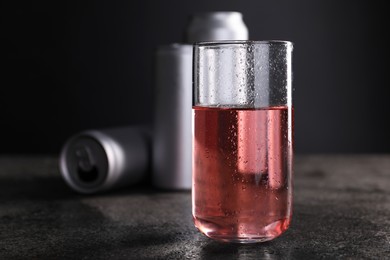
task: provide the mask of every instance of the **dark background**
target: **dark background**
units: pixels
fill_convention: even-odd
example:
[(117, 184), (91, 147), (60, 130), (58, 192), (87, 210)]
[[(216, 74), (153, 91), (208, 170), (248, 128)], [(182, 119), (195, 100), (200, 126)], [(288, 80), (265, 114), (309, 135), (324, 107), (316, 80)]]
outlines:
[(294, 76), (295, 128), (296, 153), (381, 153), (390, 152), (389, 94), (388, 71), (384, 69), (388, 58), (388, 43), (384, 39), (389, 33), (387, 8), (384, 1), (297, 1), (232, 1), (218, 0), (184, 1), (180, 0), (160, 1), (141, 0), (125, 1), (100, 1), (2, 1), (0, 9), (1, 14), (0, 37), (1, 44), (0, 71), (1, 138), (0, 153), (58, 153), (62, 145), (69, 136), (81, 130), (135, 124), (151, 124), (153, 116), (153, 52), (156, 45), (182, 41), (185, 28), (190, 14), (202, 11), (237, 11), (242, 12), (252, 40), (289, 40), (294, 42), (293, 69)]

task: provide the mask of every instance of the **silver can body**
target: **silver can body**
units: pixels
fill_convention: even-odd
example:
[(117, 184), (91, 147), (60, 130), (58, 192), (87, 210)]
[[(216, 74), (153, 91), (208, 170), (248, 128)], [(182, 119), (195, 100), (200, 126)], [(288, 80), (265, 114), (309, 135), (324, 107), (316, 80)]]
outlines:
[(61, 174), (66, 183), (74, 190), (81, 193), (90, 194), (114, 189), (138, 183), (144, 180), (149, 170), (150, 144), (150, 130), (144, 127), (136, 127), (131, 126), (105, 129), (83, 131), (69, 138), (61, 150), (59, 161)]
[(185, 41), (188, 43), (193, 43), (203, 41), (233, 40), (247, 40), (249, 36), (248, 29), (244, 23), (242, 14), (238, 12), (207, 12), (203, 13), (199, 13), (195, 14), (190, 18), (185, 34)]
[(186, 44), (170, 44), (172, 45), (160, 46), (156, 49), (155, 58), (155, 101), (153, 151), (152, 181), (154, 186), (165, 189), (184, 190), (191, 189), (192, 177), (191, 125), (192, 99), (192, 45)]

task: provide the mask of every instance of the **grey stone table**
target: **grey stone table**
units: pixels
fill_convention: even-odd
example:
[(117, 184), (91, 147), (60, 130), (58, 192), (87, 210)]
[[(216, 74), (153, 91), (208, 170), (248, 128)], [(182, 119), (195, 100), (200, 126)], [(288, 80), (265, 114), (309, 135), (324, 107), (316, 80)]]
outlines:
[(0, 259), (390, 259), (390, 155), (344, 155), (318, 156), (297, 156), (295, 161), (294, 192), (294, 212), (292, 224), (288, 231), (280, 237), (270, 242), (247, 245), (219, 243), (211, 240), (202, 235), (194, 228), (191, 217), (191, 192), (171, 192), (156, 190), (145, 184), (140, 187), (130, 187), (125, 190), (90, 196), (76, 194), (66, 186), (59, 173), (55, 156), (22, 157), (18, 156), (0, 156)]

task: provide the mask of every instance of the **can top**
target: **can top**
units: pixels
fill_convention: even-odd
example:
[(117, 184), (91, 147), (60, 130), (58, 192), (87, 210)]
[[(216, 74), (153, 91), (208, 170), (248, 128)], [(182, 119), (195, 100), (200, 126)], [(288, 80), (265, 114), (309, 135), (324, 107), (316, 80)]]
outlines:
[(185, 33), (185, 42), (193, 43), (201, 41), (230, 40), (244, 40), (248, 39), (248, 29), (243, 21), (243, 17), (242, 13), (234, 11), (219, 11), (215, 12), (201, 12), (191, 15), (188, 21)]
[(62, 175), (68, 184), (75, 190), (82, 193), (92, 193), (100, 190), (106, 181), (109, 173), (109, 159), (104, 148), (98, 140), (85, 134), (81, 134), (73, 137), (69, 140), (63, 148), (60, 157), (60, 167)]
[(217, 11), (215, 12), (200, 12), (196, 13), (191, 16), (193, 18), (198, 17), (203, 19), (206, 18), (221, 19), (226, 19), (227, 16), (233, 17), (242, 18), (242, 13), (235, 11)]

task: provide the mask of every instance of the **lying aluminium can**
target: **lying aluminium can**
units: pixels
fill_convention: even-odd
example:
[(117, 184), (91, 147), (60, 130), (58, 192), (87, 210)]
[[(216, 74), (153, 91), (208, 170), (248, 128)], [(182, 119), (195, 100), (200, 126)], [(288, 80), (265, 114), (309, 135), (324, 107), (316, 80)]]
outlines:
[(196, 42), (205, 41), (233, 40), (248, 40), (248, 29), (244, 23), (242, 14), (239, 12), (205, 12), (203, 13), (197, 13), (191, 16), (188, 22), (184, 37), (186, 42), (191, 44)]
[(87, 130), (76, 134), (67, 140), (60, 153), (59, 164), (61, 174), (66, 183), (74, 190), (80, 193), (89, 194), (116, 189), (138, 183), (146, 179), (149, 169), (150, 145), (150, 130), (142, 126), (128, 126), (112, 128)]

